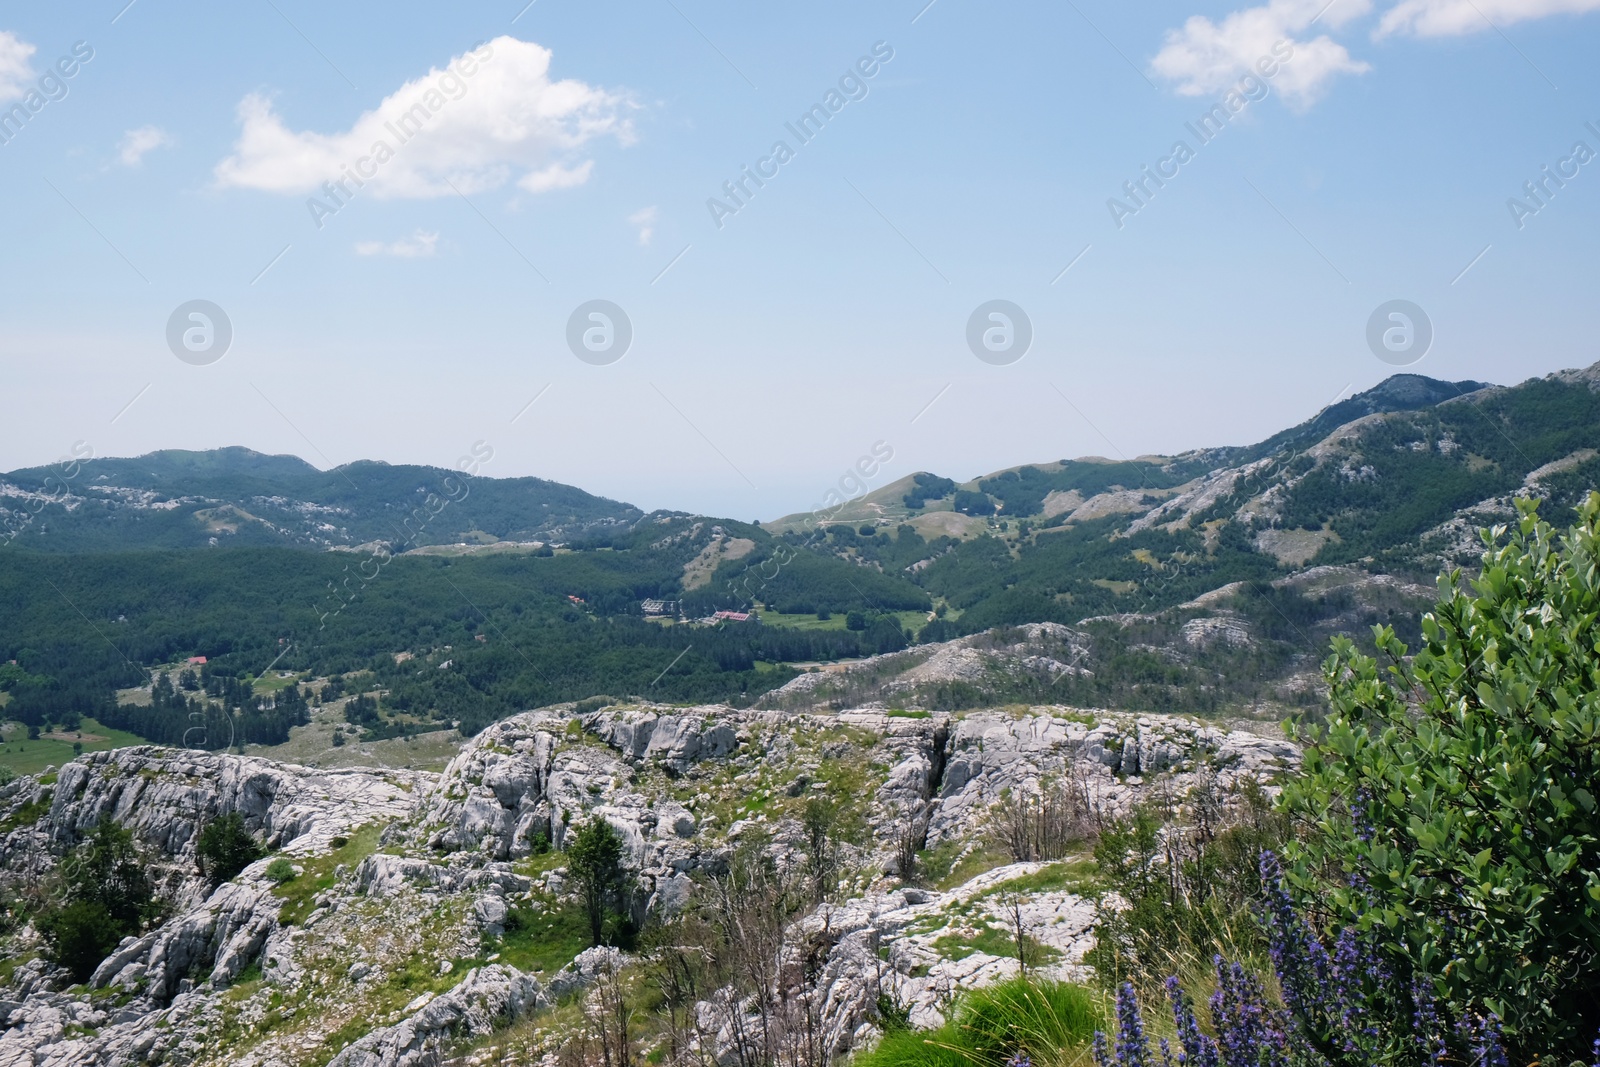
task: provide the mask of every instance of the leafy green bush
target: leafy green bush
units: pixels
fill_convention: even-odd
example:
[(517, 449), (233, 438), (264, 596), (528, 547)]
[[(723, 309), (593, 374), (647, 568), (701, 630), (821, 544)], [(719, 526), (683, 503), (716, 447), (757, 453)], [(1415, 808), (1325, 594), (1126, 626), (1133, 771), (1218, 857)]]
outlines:
[(890, 1025), (876, 1048), (853, 1060), (854, 1067), (999, 1067), (1015, 1052), (1026, 1050), (1036, 1062), (1067, 1062), (1064, 1053), (1085, 1048), (1106, 1019), (1100, 996), (1085, 987), (1060, 982), (1016, 978), (962, 994), (953, 1004), (943, 1026), (931, 1031), (914, 1031)]
[(63, 883), (60, 903), (47, 907), (35, 922), (46, 943), (46, 955), (54, 962), (69, 969), (80, 983), (86, 980), (123, 937), (138, 933), (157, 913), (153, 890), (136, 852), (131, 833), (105, 817), (88, 837), (61, 865)]
[(196, 860), (201, 873), (214, 887), (237, 876), (246, 866), (263, 856), (263, 850), (249, 832), (241, 815), (236, 812), (231, 812), (210, 821), (200, 833), (196, 849)]
[(37, 925), (49, 948), (48, 954), (52, 961), (68, 969), (78, 983), (87, 981), (97, 967), (116, 947), (122, 938), (131, 931), (115, 919), (103, 903), (91, 900), (79, 900), (49, 911), (38, 920)]
[(1304, 731), (1309, 746), (1302, 773), (1285, 783), (1284, 805), (1307, 826), (1305, 841), (1285, 849), (1301, 901), (1331, 925), (1377, 929), (1389, 967), (1432, 983), (1450, 1017), (1461, 1021), (1489, 1011), (1502, 1019), (1514, 1061), (1536, 1055), (1565, 1061), (1585, 1051), (1600, 1024), (1593, 979), (1600, 925), (1600, 813), (1593, 790), (1600, 781), (1600, 646), (1594, 625), (1600, 613), (1600, 494), (1591, 493), (1575, 526), (1562, 535), (1537, 518), (1535, 503), (1519, 502), (1520, 520), (1508, 541), (1503, 526), (1487, 532), (1483, 571), (1469, 596), (1457, 571), (1440, 579), (1441, 600), (1422, 623), (1423, 646), (1408, 665), (1407, 650), (1387, 627), (1376, 629), (1376, 644), (1391, 661), (1387, 678), (1347, 640), (1338, 640), (1324, 670), (1332, 689), (1328, 723)]
[(293, 864), (287, 857), (279, 856), (270, 862), (265, 871), (265, 877), (276, 884), (283, 884), (295, 878), (296, 874)]

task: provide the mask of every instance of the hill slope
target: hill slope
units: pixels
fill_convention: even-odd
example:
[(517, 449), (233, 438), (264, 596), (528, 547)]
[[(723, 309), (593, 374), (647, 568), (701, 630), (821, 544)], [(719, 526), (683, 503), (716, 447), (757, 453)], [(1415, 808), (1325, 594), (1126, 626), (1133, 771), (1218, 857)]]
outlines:
[(37, 551), (72, 552), (155, 548), (176, 549), (223, 544), (325, 548), (381, 541), (398, 547), (557, 540), (629, 526), (643, 517), (640, 509), (539, 478), (476, 478), (441, 468), (360, 461), (322, 472), (294, 456), (270, 456), (235, 447), (203, 452), (168, 450), (130, 459), (91, 459), (0, 474), (0, 536)]

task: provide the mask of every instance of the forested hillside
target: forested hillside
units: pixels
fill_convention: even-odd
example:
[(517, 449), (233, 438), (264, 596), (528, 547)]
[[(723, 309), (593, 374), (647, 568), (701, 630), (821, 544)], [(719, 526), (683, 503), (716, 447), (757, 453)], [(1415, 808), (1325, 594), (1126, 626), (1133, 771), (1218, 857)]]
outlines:
[[(866, 657), (1010, 626), (1048, 621), (1080, 629), (1084, 670), (954, 683), (923, 693), (937, 706), (964, 707), (1005, 696), (1211, 713), (1267, 698), (1296, 705), (1326, 638), (1404, 617), (1438, 568), (1474, 559), (1476, 528), (1512, 515), (1515, 496), (1541, 496), (1551, 516), (1576, 503), (1600, 476), (1600, 374), (1593, 367), (1505, 388), (1400, 375), (1260, 444), (1125, 461), (1082, 460), (1017, 468), (961, 484), (929, 474), (902, 481), (895, 494), (763, 526), (665, 512), (650, 514), (553, 483), (365, 462), (323, 473), (292, 457), (266, 457), (240, 449), (81, 462), (3, 479), (13, 538), (0, 553), (0, 674), (8, 718), (39, 725), (77, 714), (165, 740), (185, 717), (236, 711), (246, 739), (264, 742), (286, 731), (295, 709), (264, 706), (261, 695), (118, 710), (116, 690), (149, 687), (151, 669), (205, 656), (210, 677), (254, 681), (270, 666), (305, 680), (357, 675), (390, 716), (368, 733), (457, 724), (465, 733), (519, 710), (603, 693), (749, 705), (812, 663)], [(1311, 580), (1334, 565), (1337, 581)]]

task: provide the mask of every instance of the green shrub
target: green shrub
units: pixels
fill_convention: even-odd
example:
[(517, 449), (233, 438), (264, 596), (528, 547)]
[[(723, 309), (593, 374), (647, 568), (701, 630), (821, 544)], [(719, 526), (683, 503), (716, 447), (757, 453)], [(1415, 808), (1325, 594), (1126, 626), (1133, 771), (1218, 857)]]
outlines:
[(1595, 948), (1600, 942), (1600, 813), (1594, 793), (1600, 780), (1600, 649), (1594, 624), (1600, 612), (1600, 494), (1591, 493), (1575, 526), (1562, 536), (1537, 518), (1535, 503), (1518, 501), (1521, 519), (1507, 542), (1504, 526), (1485, 533), (1484, 569), (1469, 596), (1457, 571), (1440, 579), (1441, 599), (1422, 624), (1423, 645), (1408, 665), (1406, 649), (1386, 626), (1375, 630), (1376, 644), (1391, 663), (1386, 677), (1346, 639), (1338, 639), (1324, 669), (1332, 690), (1329, 721), (1303, 733), (1309, 744), (1302, 772), (1285, 783), (1284, 803), (1306, 826), (1305, 840), (1286, 849), (1299, 898), (1331, 925), (1375, 929), (1393, 971), (1431, 981), (1452, 1020), (1492, 1011), (1504, 1022), (1513, 1063), (1535, 1056), (1565, 1063), (1586, 1050), (1600, 1024), (1600, 1003), (1593, 984)]
[(60, 903), (45, 908), (36, 923), (46, 942), (46, 955), (53, 961), (68, 968), (79, 982), (88, 980), (97, 966), (125, 935), (137, 934), (157, 913), (153, 890), (136, 852), (131, 833), (105, 817), (83, 843), (60, 865), (64, 884)]
[(234, 811), (210, 821), (200, 833), (196, 851), (197, 866), (213, 887), (235, 878), (246, 866), (263, 856), (263, 850), (248, 831), (241, 815)]
[(84, 983), (130, 930), (115, 918), (103, 903), (95, 900), (78, 900), (47, 912), (38, 920), (37, 926), (47, 943), (52, 961), (68, 969), (76, 981)]
[(269, 880), (280, 885), (289, 881), (296, 877), (295, 869), (292, 863), (287, 857), (279, 856), (272, 860), (268, 865), (265, 871), (265, 877)]

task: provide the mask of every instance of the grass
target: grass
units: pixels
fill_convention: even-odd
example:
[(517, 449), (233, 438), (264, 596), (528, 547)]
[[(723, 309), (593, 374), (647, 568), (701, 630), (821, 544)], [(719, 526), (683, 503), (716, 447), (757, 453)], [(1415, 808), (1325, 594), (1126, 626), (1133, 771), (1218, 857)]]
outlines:
[(253, 688), (256, 693), (261, 694), (275, 693), (297, 684), (302, 680), (298, 674), (291, 673), (285, 676), (280, 672), (274, 671), (270, 676), (254, 679)]
[(376, 850), (382, 830), (381, 824), (373, 823), (356, 830), (342, 846), (328, 853), (299, 860), (303, 873), (291, 880), (273, 888), (272, 892), (285, 902), (280, 909), (279, 922), (284, 925), (294, 925), (302, 922), (315, 908), (315, 896), (335, 884), (334, 870), (341, 864), (351, 868)]
[[(44, 737), (31, 741), (26, 739), (26, 727), (16, 722), (7, 722), (0, 729), (0, 766), (8, 767), (19, 775), (37, 774), (49, 766), (62, 766), (76, 757), (72, 745), (76, 737), (69, 734), (66, 740)], [(81, 730), (83, 751), (90, 752), (146, 744), (145, 740), (132, 733), (103, 726), (91, 718), (84, 717)]]
[[(760, 616), (762, 623), (769, 626), (780, 626), (803, 631), (830, 631), (846, 629), (847, 612), (836, 612), (827, 620), (818, 619), (814, 614), (786, 614), (767, 609), (760, 609)], [(914, 611), (898, 611), (885, 613), (897, 619), (903, 629), (915, 632), (927, 624), (927, 612)]]
[(977, 848), (965, 856), (960, 856), (962, 841), (948, 840), (919, 854), (918, 860), (923, 879), (940, 891), (954, 889), (983, 873), (1011, 862), (1009, 856), (997, 849), (986, 847)]
[(854, 1059), (852, 1067), (999, 1067), (1011, 1054), (1025, 1049), (1040, 1067), (1056, 1067), (1073, 1061), (1092, 1041), (1094, 1030), (1107, 1028), (1104, 1000), (1088, 988), (1066, 983), (1018, 978), (960, 995), (948, 1013), (944, 1025), (931, 1031), (889, 1030), (874, 1049)]
[(1095, 878), (1097, 867), (1092, 858), (1080, 858), (1055, 862), (1035, 872), (1005, 881), (994, 887), (986, 895), (1007, 891), (1029, 893), (1067, 890), (1084, 896), (1098, 888)]
[(537, 911), (526, 905), (513, 905), (507, 918), (506, 932), (495, 947), (501, 956), (501, 961), (527, 972), (551, 974), (567, 964), (578, 954), (591, 946), (587, 914), (575, 904), (546, 900), (544, 909)]
[[(979, 952), (999, 958), (1016, 958), (1016, 945), (1013, 931), (996, 926), (986, 921), (981, 921), (974, 927), (965, 927), (940, 937), (933, 942), (933, 947), (942, 957), (952, 960), (961, 960)], [(1036, 965), (1051, 962), (1062, 957), (1060, 952), (1039, 942), (1024, 932), (1024, 943), (1029, 965)]]
[(22, 806), (0, 823), (0, 834), (6, 834), (25, 826), (30, 826), (42, 819), (50, 810), (53, 797), (53, 790), (47, 788), (43, 792), (39, 800)]

